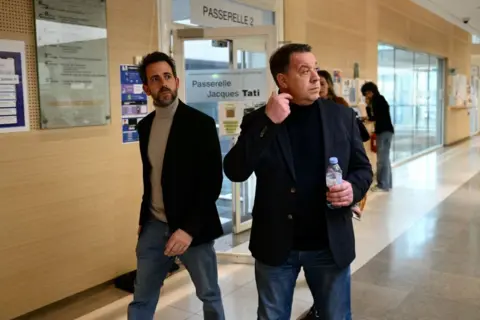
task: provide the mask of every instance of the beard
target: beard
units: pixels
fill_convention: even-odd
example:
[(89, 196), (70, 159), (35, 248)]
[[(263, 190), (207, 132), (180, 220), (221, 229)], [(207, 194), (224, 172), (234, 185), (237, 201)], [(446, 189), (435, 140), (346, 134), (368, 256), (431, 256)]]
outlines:
[[(153, 96), (154, 105), (160, 107), (166, 107), (170, 105), (174, 102), (178, 95), (178, 89), (172, 90), (166, 87), (163, 87), (158, 91), (156, 95)], [(169, 95), (165, 94), (169, 92)]]

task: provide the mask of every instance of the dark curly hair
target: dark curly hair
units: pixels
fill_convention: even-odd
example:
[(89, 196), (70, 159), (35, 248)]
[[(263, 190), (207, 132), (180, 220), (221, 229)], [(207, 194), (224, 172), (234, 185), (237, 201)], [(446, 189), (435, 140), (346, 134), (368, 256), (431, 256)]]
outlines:
[(375, 96), (379, 94), (379, 92), (378, 88), (376, 84), (372, 82), (366, 82), (361, 88), (362, 95), (365, 96), (366, 94), (366, 92), (371, 91)]

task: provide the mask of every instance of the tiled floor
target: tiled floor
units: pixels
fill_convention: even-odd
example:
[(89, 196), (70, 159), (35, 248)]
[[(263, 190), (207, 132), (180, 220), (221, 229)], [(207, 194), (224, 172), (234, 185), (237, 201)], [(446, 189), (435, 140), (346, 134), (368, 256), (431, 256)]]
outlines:
[(354, 274), (352, 287), (353, 307), (355, 319), (446, 319), (450, 320), (455, 319), (468, 320), (480, 319), (480, 177), (480, 173), (417, 222), (395, 241), (387, 247)]
[[(394, 172), (394, 189), (390, 194), (370, 194), (363, 220), (355, 223), (357, 246), (357, 258), (352, 267), (355, 272), (353, 276), (352, 297), (355, 320), (409, 319), (438, 319), (461, 320), (480, 319), (480, 218), (480, 176), (476, 176), (480, 171), (480, 139), (477, 138), (450, 149), (443, 149), (396, 168)], [(239, 264), (220, 264), (219, 275), (224, 301), (227, 319), (256, 320), (257, 297), (252, 266)], [(195, 298), (193, 285), (184, 271), (167, 280), (157, 310), (157, 319), (176, 320), (201, 319), (201, 303)], [(48, 317), (36, 317), (28, 319), (106, 319), (126, 319), (126, 308), (132, 296), (126, 296), (79, 318), (77, 312), (51, 312)], [(310, 306), (312, 299), (303, 277), (299, 277), (295, 294), (292, 319), (294, 319)], [(248, 242), (229, 250), (238, 253), (247, 253)]]

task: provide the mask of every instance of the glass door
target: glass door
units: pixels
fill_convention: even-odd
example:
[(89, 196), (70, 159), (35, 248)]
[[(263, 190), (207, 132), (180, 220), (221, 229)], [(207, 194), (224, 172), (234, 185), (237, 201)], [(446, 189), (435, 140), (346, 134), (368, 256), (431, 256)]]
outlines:
[[(182, 29), (174, 31), (173, 52), (177, 67), (178, 76), (180, 80), (179, 97), (187, 104), (211, 116), (217, 123), (219, 129), (219, 119), (218, 108), (223, 99), (204, 99), (194, 95), (191, 83), (186, 83), (187, 79), (191, 79), (192, 74), (198, 75), (200, 70), (209, 80), (214, 81), (238, 70), (252, 70), (266, 72), (265, 87), (269, 91), (266, 96), (264, 92), (258, 101), (250, 98), (243, 102), (253, 108), (265, 101), (274, 89), (274, 83), (268, 71), (268, 58), (276, 47), (276, 41), (275, 28), (270, 26), (263, 27), (243, 28), (210, 28), (202, 29), (194, 28)], [(239, 233), (251, 228), (253, 203), (256, 184), (255, 176), (253, 174), (245, 183), (233, 183), (224, 176), (221, 194), (217, 205), (225, 232)], [(222, 156), (224, 157), (236, 141), (237, 135), (220, 136)], [(232, 92), (238, 88), (228, 88)]]

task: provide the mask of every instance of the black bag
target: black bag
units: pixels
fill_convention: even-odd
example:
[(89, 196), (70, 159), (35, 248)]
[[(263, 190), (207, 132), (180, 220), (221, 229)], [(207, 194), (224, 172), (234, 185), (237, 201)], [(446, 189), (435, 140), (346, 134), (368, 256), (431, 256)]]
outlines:
[(360, 134), (363, 142), (366, 142), (370, 140), (370, 135), (367, 129), (363, 123), (361, 119), (357, 118), (357, 122), (359, 127)]

